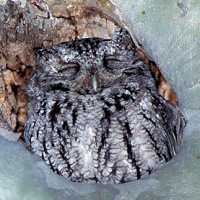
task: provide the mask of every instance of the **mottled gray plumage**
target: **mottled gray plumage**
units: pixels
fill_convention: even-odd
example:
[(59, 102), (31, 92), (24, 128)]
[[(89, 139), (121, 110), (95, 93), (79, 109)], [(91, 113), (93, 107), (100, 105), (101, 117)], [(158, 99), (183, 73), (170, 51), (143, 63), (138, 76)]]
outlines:
[(133, 43), (128, 33), (122, 29), (117, 29), (110, 40), (95, 38), (62, 43), (50, 48), (38, 50), (36, 54), (37, 68), (28, 86), (27, 93), (29, 97), (28, 110), (28, 117), (25, 126), (25, 139), (35, 153), (42, 157), (49, 166), (56, 172), (73, 181), (82, 182), (121, 183), (141, 178), (144, 174), (149, 174), (171, 159), (179, 151), (184, 127), (184, 120), (178, 108), (164, 99), (158, 94), (154, 78), (149, 68), (142, 60), (139, 54), (135, 52)]

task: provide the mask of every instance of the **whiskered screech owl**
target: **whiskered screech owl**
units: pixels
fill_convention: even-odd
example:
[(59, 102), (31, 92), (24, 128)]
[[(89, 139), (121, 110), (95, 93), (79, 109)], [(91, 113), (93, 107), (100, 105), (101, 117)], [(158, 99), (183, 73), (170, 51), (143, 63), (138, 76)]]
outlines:
[(172, 158), (179, 151), (184, 127), (184, 119), (178, 108), (167, 101), (158, 94), (154, 78), (148, 66), (142, 60), (140, 56), (134, 49), (134, 45), (128, 33), (122, 29), (117, 29), (110, 40), (95, 38), (62, 43), (50, 48), (38, 50), (36, 54), (37, 68), (27, 88), (27, 93), (29, 97), (28, 110), (28, 117), (25, 126), (25, 139), (35, 153), (43, 158), (53, 171), (73, 181), (78, 182), (122, 183), (140, 178), (146, 174), (150, 174)]

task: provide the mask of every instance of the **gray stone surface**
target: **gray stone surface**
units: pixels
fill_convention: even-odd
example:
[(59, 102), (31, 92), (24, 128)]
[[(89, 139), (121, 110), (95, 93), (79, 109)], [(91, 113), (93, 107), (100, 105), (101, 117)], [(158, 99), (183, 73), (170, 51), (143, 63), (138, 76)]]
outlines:
[(136, 1), (130, 0), (115, 0), (121, 11), (125, 22), (134, 32), (138, 40), (144, 47), (149, 56), (157, 63), (167, 80), (172, 86), (178, 96), (181, 108), (188, 121), (187, 127), (185, 128), (182, 148), (179, 154), (166, 165), (157, 172), (141, 180), (119, 185), (81, 184), (71, 182), (54, 174), (42, 160), (29, 152), (19, 144), (8, 141), (0, 137), (0, 200), (32, 200), (75, 199), (110, 200), (108, 199), (119, 200), (147, 199), (150, 200), (162, 199), (167, 200), (178, 199), (191, 199), (195, 200), (199, 199), (200, 193), (200, 129), (199, 125), (200, 117), (200, 82), (199, 78), (200, 70), (199, 47), (200, 41), (199, 34), (200, 14), (199, 16), (200, 3), (196, 0), (183, 1), (179, 2), (171, 0), (166, 1), (160, 0), (140, 0)]

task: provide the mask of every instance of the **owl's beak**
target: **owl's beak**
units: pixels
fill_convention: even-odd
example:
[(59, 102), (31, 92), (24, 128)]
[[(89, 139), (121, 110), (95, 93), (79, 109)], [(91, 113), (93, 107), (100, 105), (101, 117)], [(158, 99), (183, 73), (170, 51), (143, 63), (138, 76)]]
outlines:
[(97, 80), (96, 76), (92, 76), (92, 85), (95, 92), (96, 92), (97, 88)]

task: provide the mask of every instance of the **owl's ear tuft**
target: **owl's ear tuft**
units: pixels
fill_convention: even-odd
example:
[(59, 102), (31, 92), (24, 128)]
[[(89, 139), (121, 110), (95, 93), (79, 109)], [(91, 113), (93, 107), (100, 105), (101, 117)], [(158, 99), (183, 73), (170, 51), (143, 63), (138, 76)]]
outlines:
[(117, 44), (121, 46), (122, 45), (126, 47), (130, 45), (131, 44), (133, 44), (131, 37), (127, 30), (126, 30), (122, 28), (117, 28), (113, 34), (112, 37), (112, 41)]

